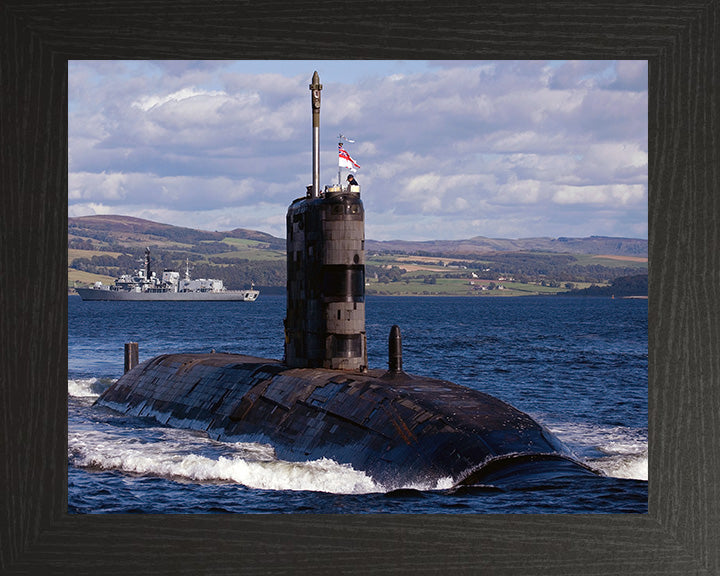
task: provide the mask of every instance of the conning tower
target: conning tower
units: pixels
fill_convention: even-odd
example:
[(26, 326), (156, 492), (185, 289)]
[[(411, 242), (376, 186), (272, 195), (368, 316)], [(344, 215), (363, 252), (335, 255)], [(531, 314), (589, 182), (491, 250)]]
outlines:
[(359, 186), (327, 186), (322, 193), (319, 186), (319, 121), (321, 85), (316, 71), (310, 84), (313, 125), (313, 184), (307, 188), (307, 196), (295, 200), (288, 209), (286, 222), (287, 244), (287, 315), (285, 321), (285, 363), (290, 367), (326, 368), (357, 371), (367, 371), (364, 288), (365, 283), (364, 232), (364, 211)]

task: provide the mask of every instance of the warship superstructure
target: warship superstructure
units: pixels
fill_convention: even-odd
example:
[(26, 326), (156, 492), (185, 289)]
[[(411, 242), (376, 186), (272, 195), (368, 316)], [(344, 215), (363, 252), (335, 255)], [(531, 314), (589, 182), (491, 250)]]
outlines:
[(98, 403), (128, 414), (153, 417), (167, 425), (204, 431), (212, 438), (225, 441), (252, 441), (272, 444), (279, 458), (294, 461), (328, 458), (366, 473), (387, 489), (413, 485), (499, 483), (516, 478), (580, 477), (597, 473), (567, 454), (558, 440), (530, 416), (487, 394), (443, 380), (404, 373), (400, 328), (394, 324), (389, 331), (387, 370), (368, 368), (365, 323), (364, 213), (359, 186), (319, 186), (318, 144), (321, 85), (316, 71), (310, 84), (313, 119), (313, 183), (304, 196), (293, 201), (287, 212), (287, 313), (285, 321), (285, 354), (282, 360), (223, 353), (160, 355), (137, 365), (137, 343), (126, 344), (126, 373), (98, 399)]

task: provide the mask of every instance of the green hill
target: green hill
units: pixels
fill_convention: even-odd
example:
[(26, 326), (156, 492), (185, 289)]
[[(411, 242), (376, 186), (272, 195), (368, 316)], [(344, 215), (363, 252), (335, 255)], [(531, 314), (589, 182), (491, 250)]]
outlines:
[(109, 215), (105, 216), (90, 216), (68, 219), (68, 280), (71, 287), (77, 283), (86, 285), (98, 280), (104, 282), (138, 268), (143, 261), (145, 246), (151, 249), (151, 266), (155, 272), (165, 269), (184, 270), (188, 261), (193, 277), (221, 278), (229, 289), (248, 288), (252, 282), (261, 287), (285, 286), (285, 240), (261, 232), (237, 228), (229, 231), (214, 232), (174, 226), (126, 216)]
[[(406, 294), (503, 295), (548, 294), (588, 287), (609, 285), (615, 278), (647, 273), (647, 241), (643, 240), (606, 237), (508, 240), (477, 237), (468, 240), (420, 242), (394, 241), (386, 242), (366, 241), (366, 278), (368, 294)], [(152, 269), (157, 272), (168, 269), (183, 271), (188, 261), (192, 277), (221, 278), (229, 289), (249, 288), (251, 282), (262, 289), (283, 291), (286, 283), (285, 240), (262, 232), (238, 228), (230, 231), (207, 231), (169, 225), (128, 216), (104, 215), (68, 218), (68, 286), (89, 285), (96, 281), (107, 283), (122, 274), (138, 269), (142, 264), (146, 246), (151, 249)]]

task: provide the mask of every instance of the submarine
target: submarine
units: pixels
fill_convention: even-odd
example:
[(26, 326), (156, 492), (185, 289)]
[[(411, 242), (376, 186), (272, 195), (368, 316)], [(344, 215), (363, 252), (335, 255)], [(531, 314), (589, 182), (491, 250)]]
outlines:
[(312, 185), (289, 206), (286, 217), (287, 277), (284, 358), (280, 360), (229, 353), (169, 353), (138, 363), (138, 343), (125, 344), (125, 373), (100, 396), (95, 403), (130, 415), (151, 417), (165, 425), (202, 431), (218, 441), (264, 443), (273, 446), (277, 457), (293, 462), (328, 458), (363, 472), (389, 491), (409, 486), (450, 486), (513, 484), (519, 478), (541, 480), (602, 475), (574, 458), (548, 430), (525, 413), (488, 394), (444, 380), (409, 374), (402, 367), (402, 335), (397, 324), (389, 330), (387, 370), (368, 368), (365, 323), (365, 287), (364, 210), (358, 185), (319, 187), (319, 128), (322, 85), (316, 71), (310, 83), (312, 119), (313, 164)]

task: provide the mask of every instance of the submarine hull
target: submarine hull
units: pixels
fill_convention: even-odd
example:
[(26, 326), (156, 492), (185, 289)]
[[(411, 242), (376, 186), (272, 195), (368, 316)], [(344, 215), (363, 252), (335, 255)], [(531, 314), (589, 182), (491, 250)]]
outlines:
[(545, 474), (588, 474), (593, 472), (564, 453), (558, 441), (528, 415), (489, 395), (446, 381), (378, 370), (359, 372), (323, 369), (290, 368), (278, 361), (236, 354), (164, 354), (132, 368), (100, 397), (97, 403), (131, 415), (150, 416), (167, 425), (205, 431), (214, 439), (225, 441), (254, 441), (272, 444), (279, 458), (291, 461), (306, 461), (325, 457), (361, 470), (387, 489), (419, 483), (433, 487), (440, 479), (450, 479), (453, 484), (475, 483), (504, 478), (502, 471), (521, 470)]

